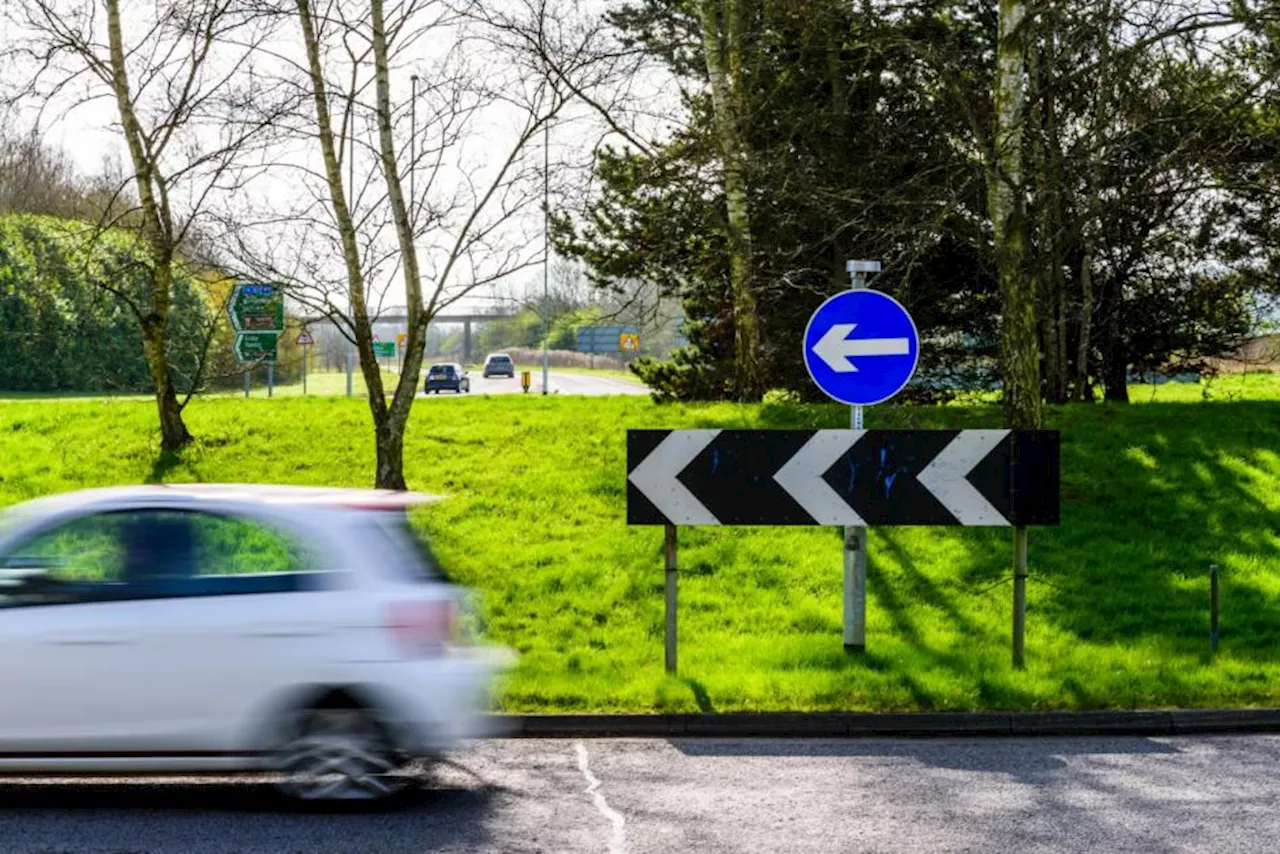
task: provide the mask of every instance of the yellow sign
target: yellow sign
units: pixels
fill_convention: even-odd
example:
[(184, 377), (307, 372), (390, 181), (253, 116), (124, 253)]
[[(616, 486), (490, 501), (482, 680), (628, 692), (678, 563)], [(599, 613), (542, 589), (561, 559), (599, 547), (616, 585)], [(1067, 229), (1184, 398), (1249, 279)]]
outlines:
[(531, 383), (531, 372), (527, 371), (521, 372), (521, 384), (524, 392), (528, 393)]
[(396, 334), (396, 342), (398, 347), (403, 348), (407, 337), (407, 333), (401, 332)]
[(619, 335), (619, 349), (624, 352), (635, 352), (639, 350), (640, 346), (640, 337), (638, 333), (628, 333), (624, 332)]

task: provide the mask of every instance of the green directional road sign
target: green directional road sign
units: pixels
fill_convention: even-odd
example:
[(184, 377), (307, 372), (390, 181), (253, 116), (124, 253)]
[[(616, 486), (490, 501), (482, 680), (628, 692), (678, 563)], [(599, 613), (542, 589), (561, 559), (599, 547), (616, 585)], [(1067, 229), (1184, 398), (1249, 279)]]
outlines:
[(242, 362), (275, 362), (277, 353), (278, 332), (255, 332), (242, 332), (238, 334), (235, 343), (235, 354), (237, 359)]
[(386, 342), (376, 341), (372, 343), (374, 354), (376, 358), (394, 358), (396, 353), (396, 345), (394, 341)]
[(284, 304), (282, 288), (272, 284), (242, 283), (235, 286), (228, 309), (232, 326), (238, 332), (262, 331), (279, 332), (284, 330)]
[(275, 361), (279, 333), (284, 330), (284, 303), (282, 290), (278, 285), (259, 283), (240, 283), (235, 286), (227, 309), (232, 327), (238, 333), (234, 347), (236, 358), (242, 362)]

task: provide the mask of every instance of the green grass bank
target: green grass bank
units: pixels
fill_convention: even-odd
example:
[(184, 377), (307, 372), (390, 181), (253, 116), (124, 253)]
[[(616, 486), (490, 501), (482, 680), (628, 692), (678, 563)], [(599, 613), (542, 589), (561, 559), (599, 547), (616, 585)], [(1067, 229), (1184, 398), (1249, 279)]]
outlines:
[[(446, 495), (448, 500), (414, 513), (457, 581), (479, 591), (487, 636), (520, 652), (520, 664), (502, 687), (501, 704), (510, 711), (957, 710), (1280, 705), (1280, 378), (1252, 376), (1221, 379), (1209, 385), (1135, 388), (1133, 406), (1073, 406), (1051, 410), (1049, 426), (1063, 431), (1062, 526), (1031, 531), (1027, 671), (1009, 667), (1009, 531), (906, 528), (873, 530), (870, 538), (868, 650), (846, 655), (841, 644), (841, 536), (834, 528), (681, 529), (680, 679), (662, 671), (663, 586), (661, 529), (624, 525), (626, 428), (846, 426), (848, 411), (836, 406), (655, 405), (643, 398), (475, 397), (415, 408), (406, 443), (407, 474), (412, 487)], [(286, 396), (197, 400), (187, 414), (198, 444), (176, 457), (158, 454), (150, 403), (131, 399), (0, 400), (0, 506), (68, 488), (140, 482), (225, 481), (368, 486), (373, 460), (366, 403), (357, 398)], [(933, 408), (877, 407), (869, 411), (868, 427), (999, 427), (998, 408), (975, 404)], [(1216, 660), (1208, 656), (1209, 565), (1222, 566), (1222, 646)]]

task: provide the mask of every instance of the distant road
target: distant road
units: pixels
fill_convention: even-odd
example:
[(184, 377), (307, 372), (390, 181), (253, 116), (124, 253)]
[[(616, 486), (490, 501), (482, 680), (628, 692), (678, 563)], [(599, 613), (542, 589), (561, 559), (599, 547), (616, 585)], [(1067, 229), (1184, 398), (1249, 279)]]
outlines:
[(915, 854), (919, 852), (998, 854), (1161, 852), (1275, 852), (1280, 833), (1280, 736), (1221, 736), (1196, 738), (1124, 738), (833, 740), (495, 740), (456, 753), (428, 786), (397, 804), (374, 811), (283, 806), (261, 782), (182, 779), (152, 782), (109, 780), (0, 782), (0, 850), (6, 854), (365, 854), (420, 854), (428, 852), (544, 852), (548, 854), (640, 854), (758, 852), (762, 854)]
[[(549, 375), (550, 393), (556, 394), (593, 396), (598, 395), (646, 395), (650, 392), (645, 386), (614, 377), (551, 371)], [(514, 379), (502, 378), (483, 378), (478, 370), (470, 373), (471, 394), (498, 394), (521, 393), (522, 389), (519, 374)], [(541, 393), (541, 371), (533, 371), (529, 394)], [(453, 392), (443, 392), (438, 395), (432, 393), (431, 398), (447, 398), (453, 396)]]

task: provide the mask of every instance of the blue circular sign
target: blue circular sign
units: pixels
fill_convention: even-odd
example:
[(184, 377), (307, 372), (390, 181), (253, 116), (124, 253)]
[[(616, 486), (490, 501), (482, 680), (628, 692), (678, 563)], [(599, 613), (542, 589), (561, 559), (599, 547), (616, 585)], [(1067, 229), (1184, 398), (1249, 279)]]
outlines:
[(843, 292), (827, 299), (811, 316), (804, 335), (804, 360), (809, 374), (822, 391), (835, 400), (852, 405), (870, 405), (883, 402), (898, 393), (912, 377), (918, 361), (918, 335), (914, 322), (904, 307), (892, 297), (876, 290), (860, 289)]

